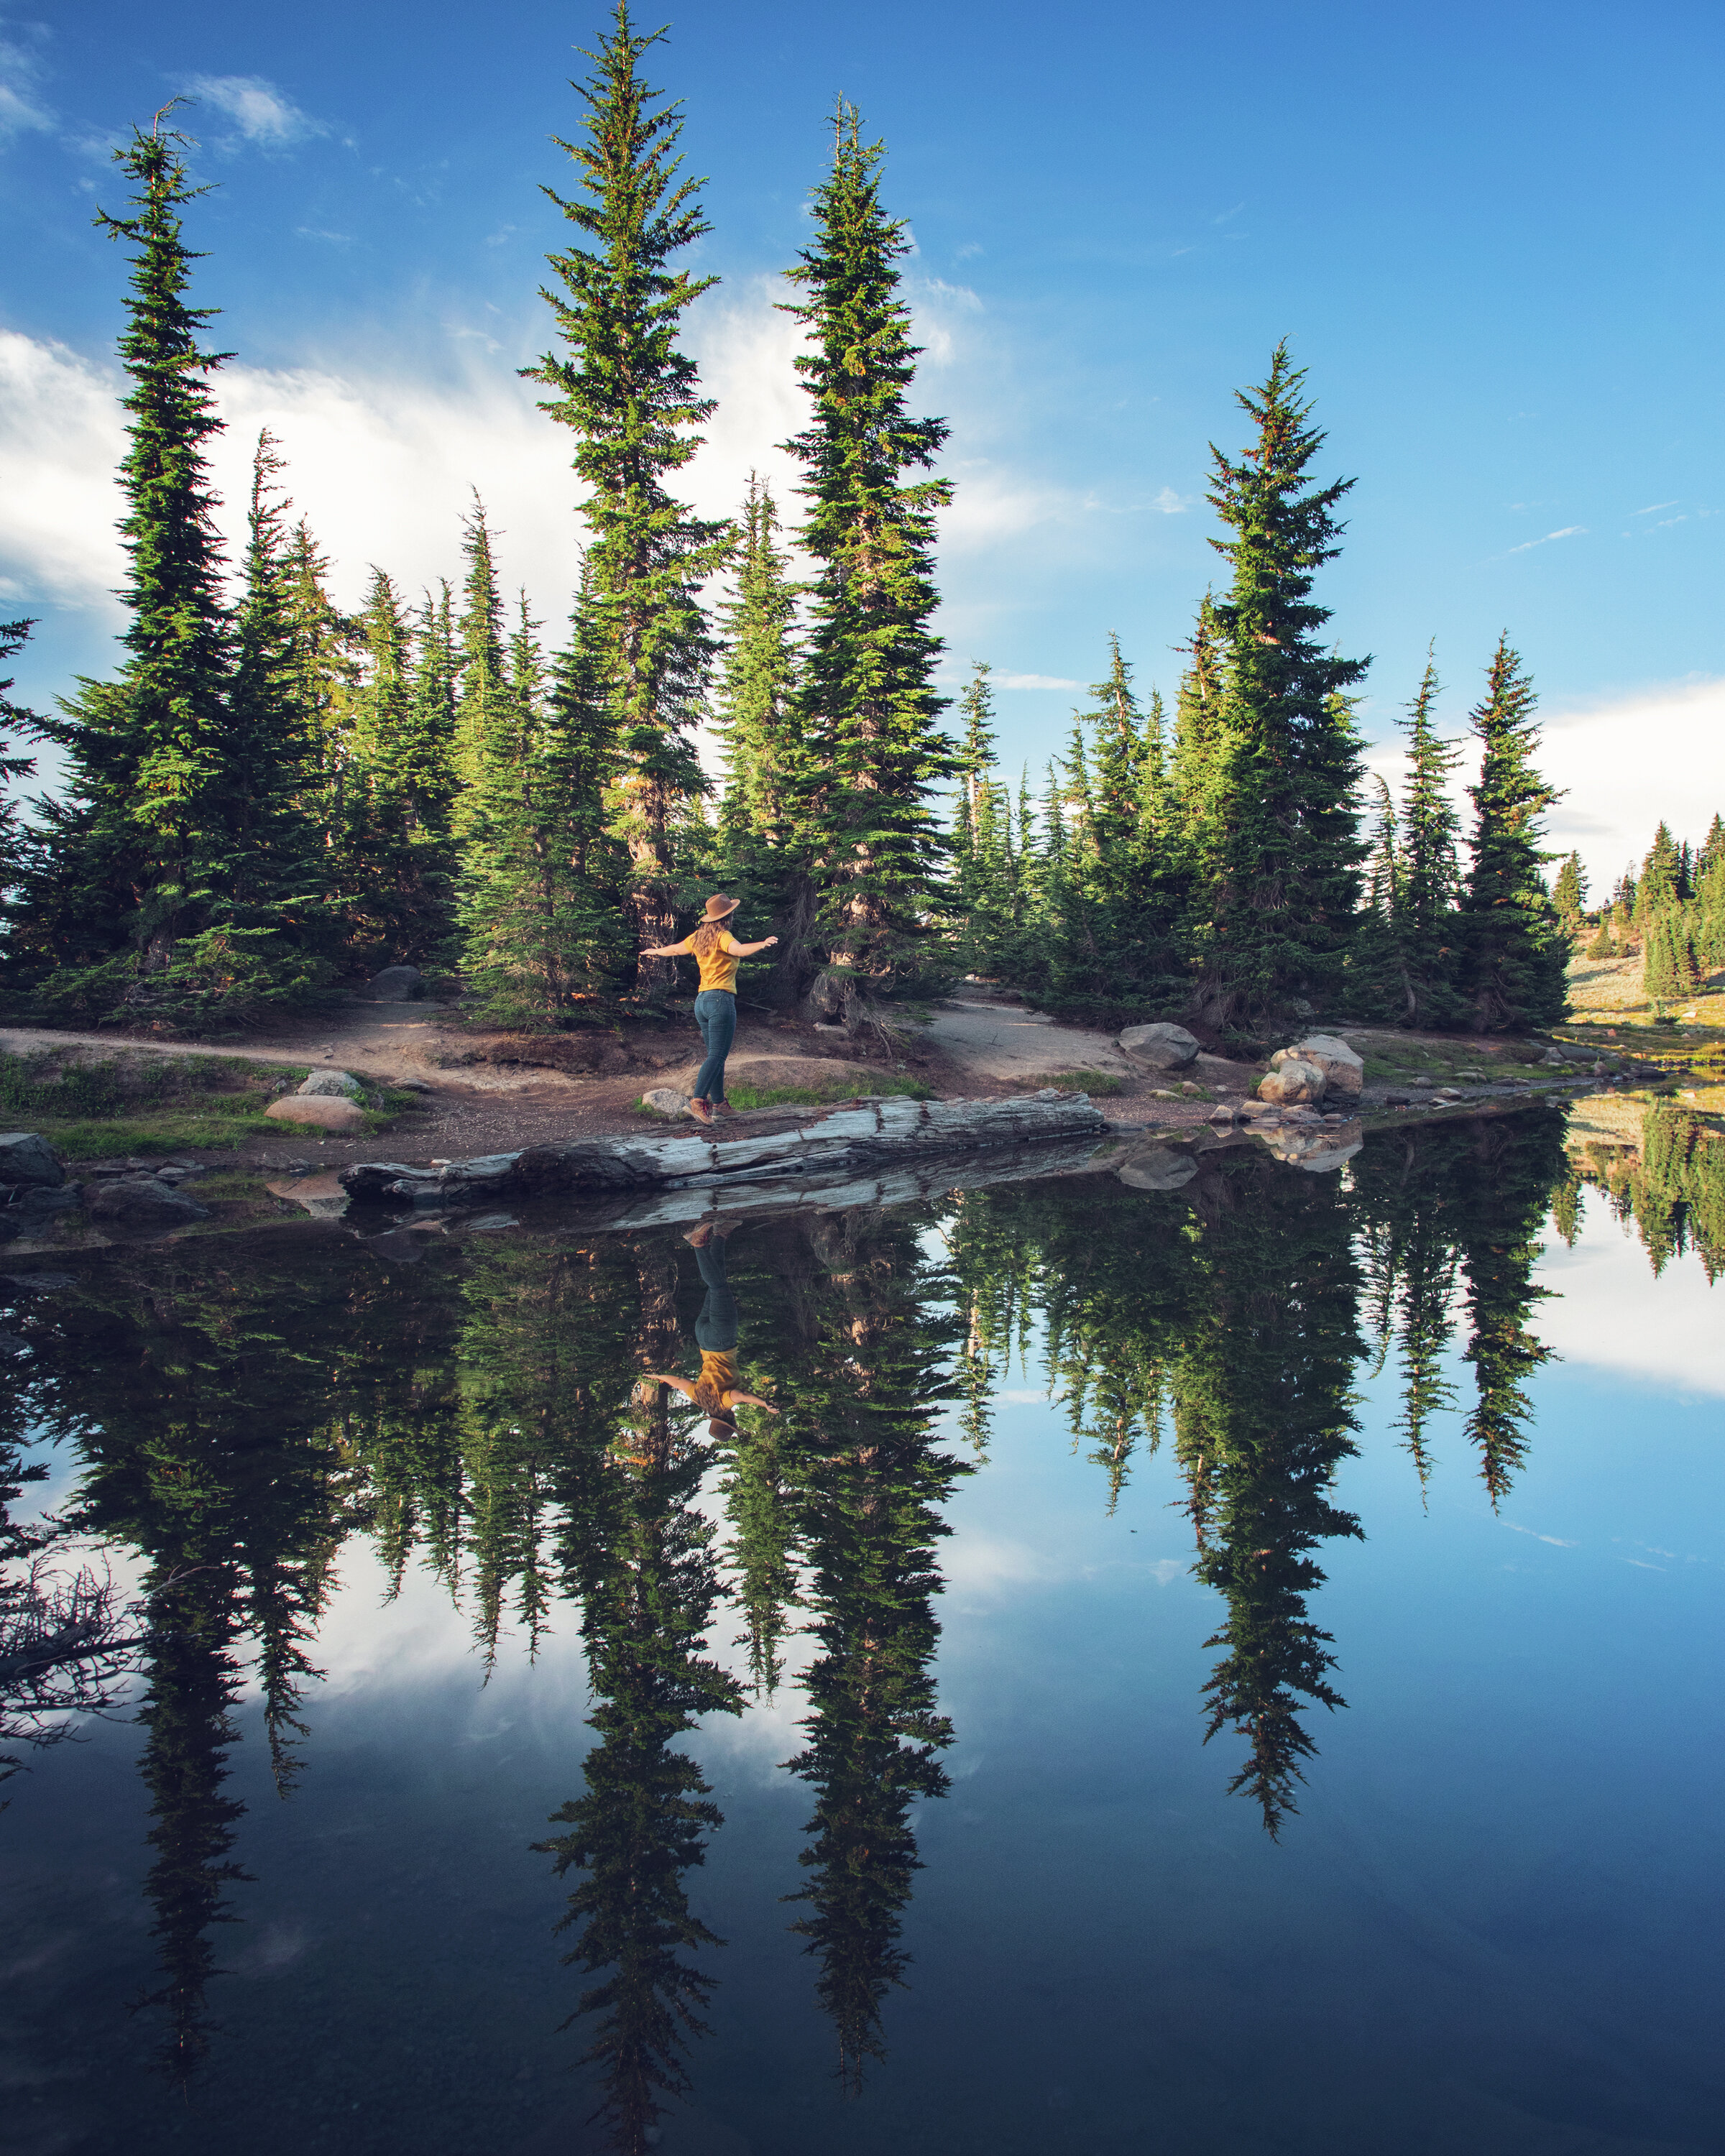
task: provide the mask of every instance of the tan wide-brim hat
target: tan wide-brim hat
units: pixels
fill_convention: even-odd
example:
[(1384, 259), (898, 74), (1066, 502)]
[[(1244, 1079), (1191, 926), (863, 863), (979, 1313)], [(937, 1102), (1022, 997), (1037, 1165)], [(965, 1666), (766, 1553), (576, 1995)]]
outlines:
[(741, 901), (716, 893), (706, 900), (704, 919), (705, 922), (714, 922), (727, 917), (739, 907)]

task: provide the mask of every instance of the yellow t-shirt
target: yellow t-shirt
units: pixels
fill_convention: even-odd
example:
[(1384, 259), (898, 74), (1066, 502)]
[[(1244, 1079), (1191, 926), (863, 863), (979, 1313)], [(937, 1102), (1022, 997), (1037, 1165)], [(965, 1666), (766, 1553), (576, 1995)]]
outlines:
[(720, 1407), (732, 1406), (738, 1374), (734, 1351), (715, 1351), (701, 1350), (701, 1370), (696, 1382), (696, 1400), (705, 1407), (709, 1400), (716, 1399)]
[[(728, 931), (721, 929), (717, 945), (707, 956), (697, 957), (701, 991), (721, 990), (734, 993), (738, 963), (738, 947)], [(692, 935), (675, 948), (680, 953), (691, 955)]]

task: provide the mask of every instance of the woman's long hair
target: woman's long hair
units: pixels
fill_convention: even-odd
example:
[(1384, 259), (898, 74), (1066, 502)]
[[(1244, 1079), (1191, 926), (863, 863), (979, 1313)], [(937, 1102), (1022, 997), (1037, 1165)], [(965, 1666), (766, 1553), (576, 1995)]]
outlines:
[(709, 957), (720, 948), (720, 937), (728, 926), (728, 916), (726, 920), (715, 922), (704, 922), (692, 932), (690, 940), (690, 946), (692, 954), (701, 960)]

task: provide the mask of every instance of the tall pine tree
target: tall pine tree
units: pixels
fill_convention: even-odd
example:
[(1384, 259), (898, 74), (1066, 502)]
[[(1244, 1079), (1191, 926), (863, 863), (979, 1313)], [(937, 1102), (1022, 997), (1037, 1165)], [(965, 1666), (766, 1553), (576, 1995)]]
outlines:
[(798, 717), (816, 771), (807, 788), (802, 822), (824, 899), (815, 941), (829, 963), (882, 988), (917, 969), (929, 929), (929, 896), (941, 846), (929, 795), (957, 767), (932, 677), (942, 645), (929, 625), (937, 599), (933, 581), (934, 512), (952, 497), (946, 480), (905, 480), (906, 472), (929, 468), (948, 433), (943, 420), (912, 418), (906, 407), (920, 348), (911, 344), (910, 309), (899, 293), (898, 261), (910, 250), (903, 223), (889, 218), (880, 200), (884, 145), (863, 146), (855, 108), (839, 103), (832, 171), (814, 192), (814, 238), (788, 275), (803, 296), (788, 310), (803, 326), (811, 346), (796, 362), (814, 408), (810, 426), (788, 445), (804, 465), (803, 546), (819, 564)]
[(1337, 555), (1343, 527), (1334, 512), (1353, 481), (1312, 485), (1307, 470), (1324, 440), (1302, 396), (1305, 377), (1278, 345), (1266, 382), (1237, 398), (1256, 429), (1255, 441), (1237, 464), (1214, 449), (1214, 490), (1209, 497), (1230, 535), (1211, 542), (1231, 566), (1231, 589), (1213, 610), (1228, 654), (1214, 748), (1218, 829), (1216, 880), (1194, 901), (1190, 937), (1201, 969), (1197, 1007), (1211, 1026), (1248, 1029), (1287, 1009), (1296, 998), (1321, 998), (1337, 987), (1357, 905), (1363, 848), (1353, 805), (1360, 768), (1359, 745), (1347, 696), (1369, 662), (1342, 660), (1318, 640), (1331, 612), (1311, 601), (1314, 571)]
[[(712, 405), (700, 396), (697, 369), (675, 342), (683, 312), (716, 280), (667, 266), (710, 229), (699, 206), (700, 180), (680, 176), (680, 105), (668, 104), (641, 79), (640, 59), (665, 34), (635, 35), (624, 0), (619, 0), (614, 28), (593, 54), (595, 74), (574, 87), (586, 106), (580, 142), (557, 141), (575, 164), (578, 192), (570, 198), (544, 190), (592, 248), (576, 244), (548, 258), (562, 290), (543, 290), (567, 354), (549, 353), (526, 373), (552, 393), (540, 407), (577, 434), (574, 468), (588, 488), (590, 588), (621, 773), (618, 825), (634, 863), (629, 905), (632, 928), (648, 944), (675, 941), (678, 828), (707, 787), (689, 736), (701, 717), (712, 648), (698, 594), (704, 581), (723, 566), (733, 545), (729, 526), (698, 519), (665, 485), (695, 454)], [(643, 980), (661, 989), (675, 978), (674, 960), (644, 965)]]
[(1470, 718), (1482, 747), (1481, 775), (1469, 792), (1476, 813), (1470, 846), (1473, 859), (1463, 903), (1461, 988), (1472, 1029), (1481, 1032), (1553, 1024), (1562, 1018), (1565, 1006), (1566, 944), (1542, 876), (1539, 817), (1561, 797), (1532, 767), (1539, 733), (1533, 713), (1537, 696), (1517, 654), (1502, 637), (1488, 670), (1486, 694)]

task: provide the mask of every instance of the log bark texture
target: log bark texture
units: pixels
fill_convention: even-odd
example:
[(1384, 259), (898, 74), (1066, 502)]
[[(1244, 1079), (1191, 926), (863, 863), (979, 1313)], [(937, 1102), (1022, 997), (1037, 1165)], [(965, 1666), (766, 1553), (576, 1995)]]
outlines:
[(765, 1181), (814, 1182), (907, 1166), (919, 1158), (1056, 1138), (1101, 1137), (1105, 1118), (1086, 1095), (1048, 1091), (996, 1101), (922, 1102), (900, 1097), (861, 1102), (789, 1130), (723, 1139), (706, 1133), (589, 1140), (454, 1162), (439, 1169), (387, 1163), (358, 1163), (340, 1171), (340, 1181), (354, 1199), (443, 1206), (563, 1192), (623, 1194)]

